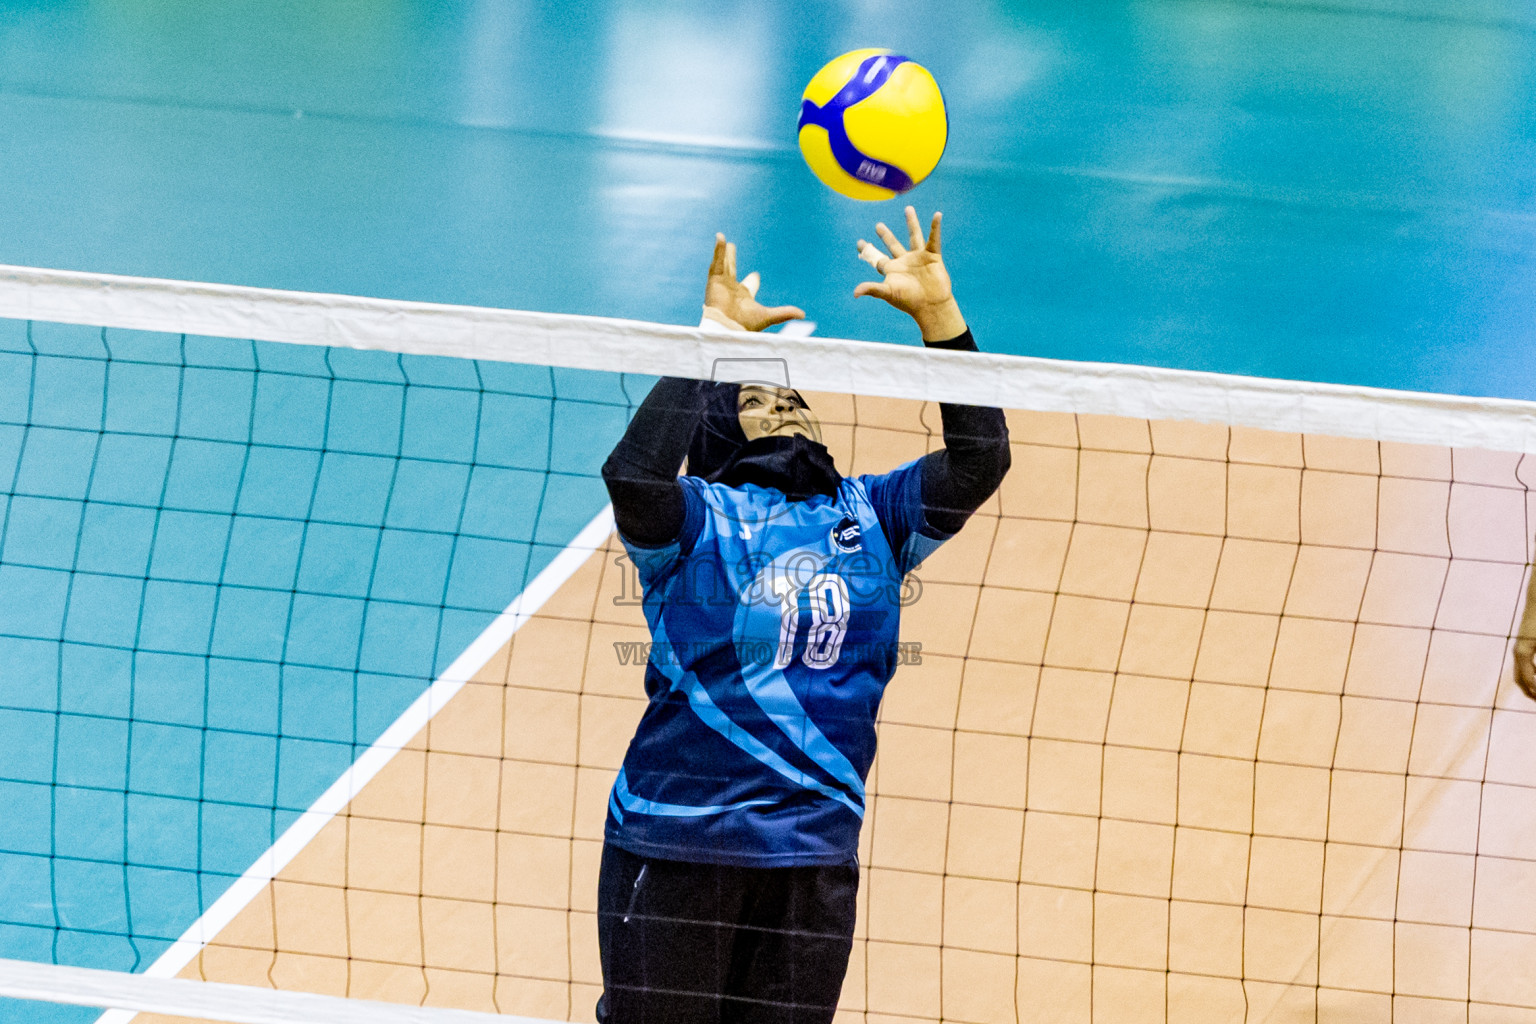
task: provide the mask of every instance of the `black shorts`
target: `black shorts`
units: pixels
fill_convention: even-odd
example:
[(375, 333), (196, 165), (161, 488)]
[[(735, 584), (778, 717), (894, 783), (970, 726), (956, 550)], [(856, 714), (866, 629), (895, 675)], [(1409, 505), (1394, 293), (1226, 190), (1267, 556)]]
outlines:
[(834, 1015), (847, 967), (855, 922), (858, 869), (856, 865), (767, 868), (748, 868), (647, 858), (605, 843), (599, 877), (598, 928), (604, 985), (596, 1016), (604, 1024), (827, 1024)]

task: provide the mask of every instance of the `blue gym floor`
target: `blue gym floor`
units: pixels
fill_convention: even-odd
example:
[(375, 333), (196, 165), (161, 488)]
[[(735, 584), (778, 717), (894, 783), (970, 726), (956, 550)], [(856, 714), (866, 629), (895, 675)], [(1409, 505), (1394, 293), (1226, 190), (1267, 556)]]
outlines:
[[(992, 350), (1473, 395), (1536, 399), (1536, 15), (1516, 0), (1207, 0), (700, 4), (607, 0), (579, 4), (112, 0), (0, 3), (0, 263), (695, 323), (713, 231), (725, 230), (764, 277), (764, 299), (803, 305), (825, 336), (916, 341), (899, 314), (850, 292), (865, 275), (853, 243), (901, 206), (856, 204), (824, 189), (802, 165), (792, 137), (800, 90), (821, 63), (847, 49), (883, 44), (928, 65), (946, 91), (952, 136), (940, 169), (910, 196), (922, 213), (943, 209), (948, 266), (982, 347)], [(130, 970), (146, 966), (269, 842), (602, 505), (592, 473), (624, 416), (618, 377), (527, 372), (475, 381), (464, 365), (203, 342), (109, 332), (111, 386), (100, 332), (0, 322), (0, 645), (0, 954)], [(310, 595), (313, 651), (281, 670), (239, 647), (282, 629), (275, 601), (297, 589)], [(577, 425), (550, 419), (550, 391), (588, 399)], [(444, 552), (455, 529), (481, 547)], [(353, 498), (327, 509), (326, 487)]]
[(731, 233), (772, 298), (804, 305), (825, 336), (912, 338), (895, 314), (849, 295), (863, 274), (853, 243), (900, 206), (855, 204), (824, 189), (802, 166), (792, 134), (803, 83), (832, 54), (886, 44), (931, 67), (947, 94), (952, 140), (937, 173), (910, 196), (923, 211), (943, 208), (956, 287), (984, 347), (1003, 351), (1480, 395), (1536, 398), (1530, 340), (1536, 305), (1536, 14), (1522, 0), (1200, 0), (844, 3), (484, 2), (55, 0), (0, 6), (0, 262), (692, 323), (713, 231)]
[[(147, 967), (311, 804), (586, 524), (605, 502), (592, 435), (617, 436), (633, 393), (650, 379), (519, 366), (0, 320), (0, 955), (130, 971)], [(85, 1022), (95, 1011), (0, 1002), (0, 1020)]]

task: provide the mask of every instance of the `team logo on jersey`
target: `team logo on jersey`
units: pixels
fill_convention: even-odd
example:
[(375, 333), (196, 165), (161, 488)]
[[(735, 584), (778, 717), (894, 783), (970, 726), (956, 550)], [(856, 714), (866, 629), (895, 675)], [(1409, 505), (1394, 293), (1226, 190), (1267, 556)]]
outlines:
[(845, 517), (831, 530), (831, 538), (835, 546), (842, 552), (849, 553), (860, 550), (862, 545), (862, 531), (858, 522), (850, 517)]

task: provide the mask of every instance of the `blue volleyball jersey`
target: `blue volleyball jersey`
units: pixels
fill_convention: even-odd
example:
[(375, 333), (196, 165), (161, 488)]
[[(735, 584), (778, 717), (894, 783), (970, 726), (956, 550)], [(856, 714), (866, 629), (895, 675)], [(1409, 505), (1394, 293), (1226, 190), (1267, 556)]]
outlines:
[(735, 488), (683, 476), (686, 516), (679, 542), (653, 549), (624, 542), (637, 569), (652, 642), (644, 680), (649, 701), (609, 797), (607, 840), (638, 855), (757, 867), (854, 862), (865, 804), (864, 782), (876, 750), (875, 720), (880, 698), (898, 663), (898, 632), (904, 576), (943, 542), (924, 526), (919, 463), (915, 461), (887, 474), (844, 479), (835, 495), (790, 502), (779, 491), (750, 484)]

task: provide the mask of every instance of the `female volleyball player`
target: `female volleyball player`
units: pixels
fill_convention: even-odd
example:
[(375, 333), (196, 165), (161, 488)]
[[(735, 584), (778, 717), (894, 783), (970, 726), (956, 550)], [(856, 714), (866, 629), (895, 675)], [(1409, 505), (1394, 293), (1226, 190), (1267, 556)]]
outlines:
[[(945, 448), (880, 476), (842, 477), (821, 442), (818, 420), (796, 390), (663, 378), (651, 391), (603, 468), (620, 536), (639, 572), (653, 645), (644, 683), (650, 699), (610, 796), (598, 896), (604, 992), (597, 1014), (605, 1024), (692, 1024), (696, 1022), (830, 1022), (851, 951), (858, 874), (856, 856), (880, 694), (895, 670), (902, 579), (994, 492), (1010, 464), (1006, 424), (1000, 410), (941, 404)], [(929, 347), (975, 350), (941, 259), (938, 214), (926, 239), (908, 207), (909, 248), (879, 224), (888, 253), (860, 239), (859, 254), (883, 276), (854, 292), (881, 298), (915, 318)], [(731, 329), (757, 330), (804, 315), (794, 307), (765, 308), (756, 301), (756, 275), (737, 281), (734, 248), (718, 235), (706, 289), (706, 317)]]

